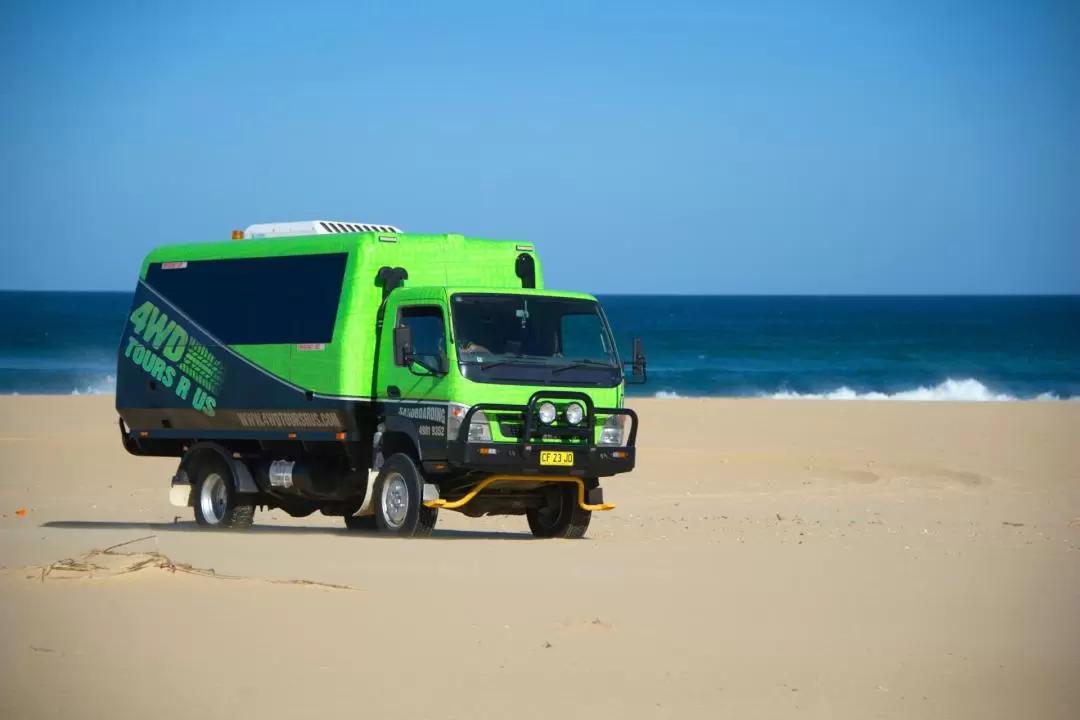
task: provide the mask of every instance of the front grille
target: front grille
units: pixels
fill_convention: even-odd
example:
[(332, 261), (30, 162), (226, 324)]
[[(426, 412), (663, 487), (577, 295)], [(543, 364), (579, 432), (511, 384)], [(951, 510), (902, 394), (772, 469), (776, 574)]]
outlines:
[(505, 437), (511, 437), (517, 439), (521, 438), (523, 431), (523, 426), (521, 423), (499, 422), (499, 427), (501, 434)]
[[(565, 444), (581, 444), (585, 442), (584, 438), (563, 435), (558, 427), (552, 428), (553, 432), (544, 432), (538, 427), (534, 429), (534, 435), (531, 441), (538, 442), (557, 442)], [(519, 442), (522, 439), (524, 428), (522, 423), (500, 422), (498, 424), (500, 432), (504, 438), (509, 438)]]

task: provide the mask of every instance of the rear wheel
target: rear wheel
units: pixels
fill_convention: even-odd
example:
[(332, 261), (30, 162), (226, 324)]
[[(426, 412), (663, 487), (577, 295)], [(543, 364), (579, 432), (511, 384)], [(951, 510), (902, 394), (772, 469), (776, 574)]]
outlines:
[(253, 523), (255, 508), (254, 499), (237, 493), (233, 474), (222, 459), (214, 457), (204, 459), (198, 463), (195, 472), (196, 478), (194, 486), (194, 513), (197, 524), (204, 526), (231, 528), (249, 528)]
[(560, 483), (549, 487), (546, 492), (547, 504), (538, 508), (530, 508), (525, 512), (532, 535), (542, 538), (554, 538), (579, 539), (584, 537), (591, 520), (591, 511), (582, 509), (578, 502), (578, 488), (576, 483)]
[(374, 496), (375, 522), (379, 532), (403, 536), (422, 537), (431, 535), (437, 520), (438, 509), (425, 507), (423, 503), (423, 476), (411, 457), (400, 452), (389, 457), (381, 469), (373, 487)]

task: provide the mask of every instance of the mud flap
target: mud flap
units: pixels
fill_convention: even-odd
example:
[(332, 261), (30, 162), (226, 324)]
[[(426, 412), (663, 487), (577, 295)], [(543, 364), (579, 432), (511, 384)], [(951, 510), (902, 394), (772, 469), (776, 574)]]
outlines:
[(169, 495), (170, 502), (173, 506), (180, 507), (192, 507), (192, 488), (186, 470), (180, 470), (171, 480)]
[(353, 515), (356, 517), (369, 516), (374, 515), (373, 498), (373, 488), (375, 480), (378, 475), (378, 471), (370, 471), (368, 474), (367, 484), (363, 502), (360, 507)]
[(422, 502), (426, 504), (426, 503), (434, 501), (439, 498), (439, 489), (437, 485), (430, 483), (424, 483), (423, 488), (423, 493)]
[(254, 480), (250, 470), (246, 464), (240, 460), (232, 459), (232, 465), (236, 491), (240, 494), (257, 494), (259, 489)]
[(603, 489), (600, 487), (595, 487), (586, 491), (585, 496), (585, 502), (590, 505), (600, 505), (604, 504), (603, 495)]

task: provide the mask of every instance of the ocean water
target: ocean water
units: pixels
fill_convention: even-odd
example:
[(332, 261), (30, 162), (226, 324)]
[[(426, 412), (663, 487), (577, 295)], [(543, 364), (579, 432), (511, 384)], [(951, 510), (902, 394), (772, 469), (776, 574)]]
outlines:
[[(632, 337), (642, 336), (649, 367), (649, 384), (629, 387), (632, 395), (808, 398), (984, 401), (1080, 399), (1080, 297), (844, 297), (600, 296), (625, 358), (629, 359)], [(108, 393), (113, 391), (116, 347), (129, 307), (130, 295), (123, 293), (0, 293), (0, 394)]]

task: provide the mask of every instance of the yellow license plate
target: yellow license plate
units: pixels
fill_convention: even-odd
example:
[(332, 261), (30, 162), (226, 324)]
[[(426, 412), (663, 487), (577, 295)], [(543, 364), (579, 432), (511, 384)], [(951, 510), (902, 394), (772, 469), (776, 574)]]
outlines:
[(569, 451), (541, 451), (540, 456), (540, 465), (563, 466), (572, 466), (574, 463), (574, 453)]

